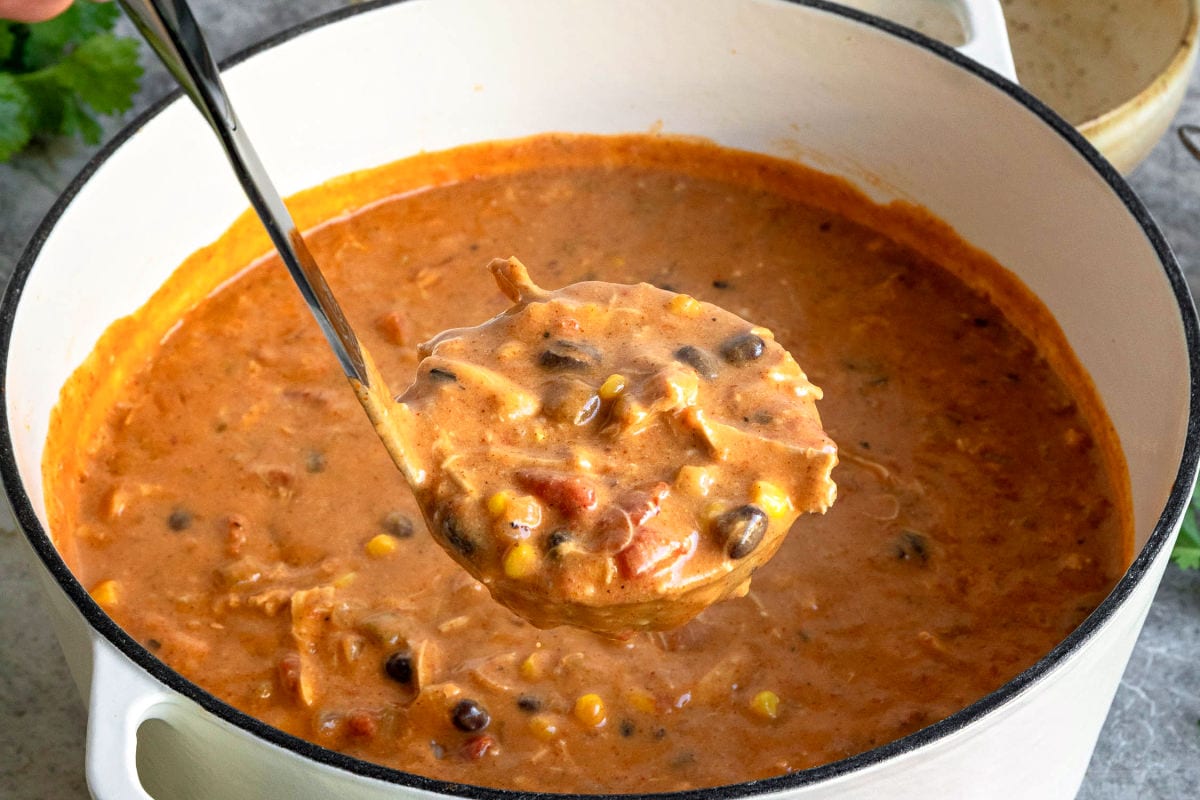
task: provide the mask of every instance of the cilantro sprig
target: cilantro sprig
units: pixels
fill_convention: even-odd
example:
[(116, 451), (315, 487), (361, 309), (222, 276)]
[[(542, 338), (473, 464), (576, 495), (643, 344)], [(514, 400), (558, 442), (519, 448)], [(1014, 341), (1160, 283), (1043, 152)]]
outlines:
[(1177, 566), (1184, 569), (1200, 569), (1200, 483), (1198, 483), (1190, 502), (1189, 508), (1185, 511), (1179, 536), (1172, 552), (1172, 559)]
[(42, 23), (30, 24), (0, 20), (0, 162), (8, 160), (35, 139), (60, 135), (79, 136), (88, 144), (98, 144), (103, 132), (98, 117), (128, 111), (143, 71), (138, 62), (138, 43), (134, 39), (116, 36), (111, 32), (120, 13), (113, 3), (77, 2), (56, 18)]

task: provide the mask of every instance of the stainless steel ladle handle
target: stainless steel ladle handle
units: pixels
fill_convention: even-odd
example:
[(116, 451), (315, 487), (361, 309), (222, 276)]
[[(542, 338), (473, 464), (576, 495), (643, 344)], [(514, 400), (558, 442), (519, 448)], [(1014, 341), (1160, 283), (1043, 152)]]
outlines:
[(239, 122), (220, 79), (218, 68), (188, 4), (183, 0), (117, 0), (137, 28), (203, 115), (218, 137), (239, 181), (348, 377), (370, 388), (371, 381), (360, 344), (299, 232), (287, 208), (261, 163), (248, 137)]

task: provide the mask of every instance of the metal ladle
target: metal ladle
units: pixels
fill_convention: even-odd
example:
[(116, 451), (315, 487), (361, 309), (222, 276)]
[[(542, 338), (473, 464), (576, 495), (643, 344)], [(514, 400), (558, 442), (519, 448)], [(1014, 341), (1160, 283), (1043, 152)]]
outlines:
[(350, 325), (236, 115), (222, 83), (218, 69), (192, 11), (185, 0), (117, 0), (133, 23), (213, 129), (245, 192), (302, 295), (394, 462), (411, 486), (414, 480), (412, 465), (406, 455), (402, 430), (395, 417), (394, 397)]

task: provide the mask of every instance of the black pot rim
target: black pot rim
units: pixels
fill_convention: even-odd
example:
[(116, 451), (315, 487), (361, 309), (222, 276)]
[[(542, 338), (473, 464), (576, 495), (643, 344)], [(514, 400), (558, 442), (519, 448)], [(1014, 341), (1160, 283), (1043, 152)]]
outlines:
[[(953, 715), (902, 738), (836, 762), (774, 778), (682, 792), (621, 795), (632, 799), (729, 800), (796, 789), (865, 769), (934, 743), (968, 726), (1016, 698), (1085, 645), (1106, 624), (1144, 577), (1164, 548), (1188, 503), (1200, 453), (1200, 375), (1193, 365), (1190, 377), (1189, 417), (1184, 452), (1168, 499), (1151, 535), (1113, 590), (1089, 617), (1045, 656), (1003, 686)], [(13, 426), (5, 408), (0, 420), (0, 475), (16, 519), (39, 559), (90, 626), (158, 682), (197, 703), (206, 711), (256, 737), (318, 763), (386, 783), (475, 800), (506, 800), (540, 796), (589, 800), (611, 800), (612, 795), (530, 793), (489, 788), (425, 778), (344, 755), (283, 732), (236, 709), (175, 672), (129, 636), (102, 611), (68, 569), (35, 514), (18, 469), (11, 436)], [(875, 16), (819, 0), (775, 0), (835, 14), (878, 29), (924, 49), (983, 80), (1024, 106), (1077, 151), (1124, 204), (1155, 250), (1177, 301), (1191, 365), (1200, 364), (1200, 327), (1187, 282), (1166, 241), (1139, 198), (1115, 169), (1069, 124), (1024, 89), (939, 42)], [(22, 255), (0, 305), (0, 397), (6, 392), (9, 351), (17, 308), (27, 280), (42, 247), (63, 213), (90, 178), (130, 137), (181, 95), (177, 89), (135, 118), (89, 161), (47, 214)], [(315, 29), (406, 0), (371, 0), (324, 14), (268, 38), (221, 63), (224, 69)]]

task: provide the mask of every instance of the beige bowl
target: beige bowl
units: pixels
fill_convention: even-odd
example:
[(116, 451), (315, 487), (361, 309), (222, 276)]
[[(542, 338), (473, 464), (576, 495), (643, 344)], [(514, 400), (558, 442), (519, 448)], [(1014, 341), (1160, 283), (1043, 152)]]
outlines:
[[(1006, 20), (1019, 82), (1080, 130), (1123, 174), (1131, 171), (1163, 136), (1183, 100), (1196, 56), (1200, 0), (1001, 0)], [(965, 38), (956, 10), (962, 0), (841, 0), (845, 4), (885, 16), (955, 46)]]
[(1121, 171), (1127, 173), (1140, 163), (1163, 135), (1183, 100), (1197, 53), (1198, 4), (1196, 0), (1111, 0), (1103, 3), (1068, 0), (1005, 0), (1004, 5), (1019, 81), (1073, 124)]

